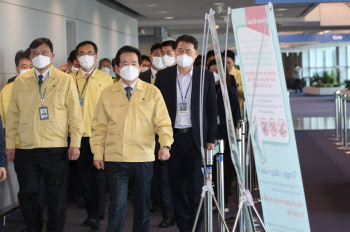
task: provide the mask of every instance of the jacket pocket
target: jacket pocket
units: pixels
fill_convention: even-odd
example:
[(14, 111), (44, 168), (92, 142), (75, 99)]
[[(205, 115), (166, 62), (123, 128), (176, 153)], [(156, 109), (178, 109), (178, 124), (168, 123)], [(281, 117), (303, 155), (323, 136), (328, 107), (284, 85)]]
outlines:
[(46, 129), (45, 138), (51, 141), (55, 141), (63, 139), (64, 140), (66, 140), (68, 135), (68, 126), (66, 122), (67, 121), (59, 120), (49, 120), (49, 121), (46, 126)]
[(29, 123), (27, 122), (20, 122), (18, 129), (18, 135), (20, 142), (21, 146), (25, 147), (28, 146), (32, 145), (33, 142), (30, 142), (30, 138), (33, 138), (33, 134), (30, 134)]

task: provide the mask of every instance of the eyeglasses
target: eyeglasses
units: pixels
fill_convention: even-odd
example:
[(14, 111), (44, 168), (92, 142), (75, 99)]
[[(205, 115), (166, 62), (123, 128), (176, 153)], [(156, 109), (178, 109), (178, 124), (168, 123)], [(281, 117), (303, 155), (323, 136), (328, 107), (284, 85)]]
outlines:
[(48, 56), (50, 56), (51, 52), (52, 51), (41, 50), (43, 51), (33, 51), (32, 50), (31, 55), (35, 57), (39, 55)]
[(84, 53), (86, 52), (80, 52), (76, 55), (79, 57), (81, 57), (85, 55), (93, 56), (97, 54), (96, 53), (89, 51), (91, 52)]

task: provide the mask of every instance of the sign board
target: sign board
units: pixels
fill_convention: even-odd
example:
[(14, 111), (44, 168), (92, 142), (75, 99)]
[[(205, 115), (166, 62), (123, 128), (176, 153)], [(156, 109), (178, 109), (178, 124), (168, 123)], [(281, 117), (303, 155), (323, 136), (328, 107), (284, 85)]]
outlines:
[(309, 232), (310, 228), (296, 143), (288, 95), (286, 86), (276, 25), (273, 10), (264, 5), (232, 10), (232, 19), (236, 43), (246, 102), (252, 142), (258, 178), (265, 225), (269, 232)]

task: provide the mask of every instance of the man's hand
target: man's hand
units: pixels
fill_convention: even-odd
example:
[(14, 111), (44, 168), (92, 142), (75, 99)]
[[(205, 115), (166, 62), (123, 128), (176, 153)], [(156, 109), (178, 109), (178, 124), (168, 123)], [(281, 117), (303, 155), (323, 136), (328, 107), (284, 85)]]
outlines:
[(215, 148), (215, 144), (213, 143), (207, 143), (207, 149), (209, 150), (213, 150)]
[(68, 69), (68, 64), (63, 64), (65, 65), (60, 66), (58, 69), (63, 72), (66, 72)]
[(159, 150), (158, 155), (158, 159), (162, 161), (165, 161), (169, 159), (170, 157), (170, 153), (168, 148), (164, 147), (163, 147)]
[(98, 169), (103, 169), (104, 171), (104, 161), (102, 160), (94, 160), (94, 166)]
[(79, 148), (75, 147), (70, 147), (68, 151), (69, 156), (69, 160), (76, 160), (78, 159), (80, 155), (80, 151)]
[(0, 182), (4, 181), (6, 178), (6, 171), (4, 167), (0, 167)]
[(15, 158), (15, 149), (6, 149), (5, 151), (8, 162), (9, 161), (13, 162), (13, 161)]

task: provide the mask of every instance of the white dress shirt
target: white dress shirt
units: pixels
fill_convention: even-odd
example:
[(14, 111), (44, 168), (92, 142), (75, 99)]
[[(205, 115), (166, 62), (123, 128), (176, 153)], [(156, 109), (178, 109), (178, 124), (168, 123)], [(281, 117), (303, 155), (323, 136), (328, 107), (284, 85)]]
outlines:
[[(137, 80), (132, 84), (130, 86), (132, 89), (130, 93), (131, 93), (132, 96), (132, 92), (133, 93), (136, 86)], [(124, 89), (126, 94), (127, 92), (125, 89), (125, 88), (129, 86), (127, 85), (123, 82), (123, 79), (122, 81), (122, 85)]]
[(42, 74), (38, 73), (40, 72), (36, 70), (38, 69), (35, 69), (35, 71), (36, 77), (38, 82), (39, 80), (39, 75), (42, 75), (43, 76), (42, 81), (43, 81), (43, 83), (46, 78), (47, 76), (48, 78), (49, 70), (51, 69), (49, 69)]
[[(190, 128), (192, 127), (191, 116), (191, 100), (192, 86), (193, 66), (189, 74), (185, 76), (181, 75), (178, 69), (177, 70), (177, 78), (176, 82), (177, 90), (177, 107), (175, 123), (174, 127), (179, 129), (186, 128)], [(187, 89), (188, 89), (188, 91), (186, 99), (189, 109), (189, 113), (185, 115), (179, 115), (178, 108), (179, 103), (183, 101), (182, 97), (181, 96), (181, 92), (182, 90), (182, 94), (183, 98), (185, 98)], [(181, 91), (179, 87), (179, 85), (180, 83)]]
[(158, 71), (152, 68), (151, 69), (151, 75), (152, 73), (151, 77), (151, 81), (153, 81), (153, 80), (156, 76), (157, 72)]
[(85, 78), (87, 79), (86, 75), (85, 77), (86, 73), (89, 73), (90, 76), (91, 74), (95, 69), (94, 67), (90, 72), (86, 72), (81, 69), (80, 70)]

